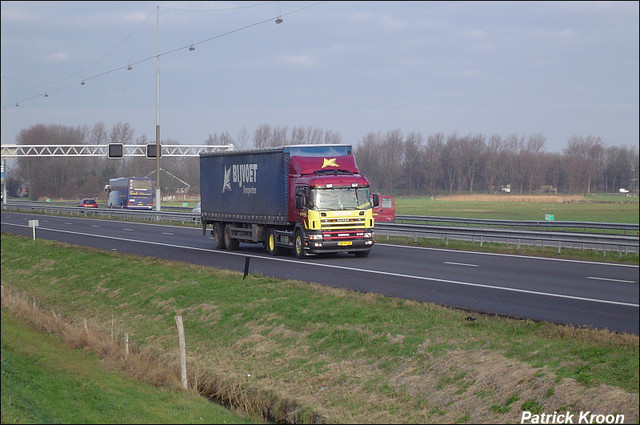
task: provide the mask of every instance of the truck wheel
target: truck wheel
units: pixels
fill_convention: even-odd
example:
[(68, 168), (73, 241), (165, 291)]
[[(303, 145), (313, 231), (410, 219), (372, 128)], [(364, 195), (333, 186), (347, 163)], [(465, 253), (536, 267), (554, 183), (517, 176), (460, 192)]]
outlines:
[(276, 236), (275, 229), (269, 229), (268, 235), (267, 236), (267, 240), (265, 245), (266, 251), (269, 254), (275, 256), (279, 255), (281, 252), (281, 247), (277, 246), (276, 243)]
[(230, 234), (230, 226), (225, 224), (224, 229), (224, 243), (227, 249), (230, 250), (235, 250), (239, 248), (239, 242), (237, 239), (233, 239)]
[(224, 249), (226, 248), (225, 244), (224, 235), (224, 225), (221, 223), (215, 223), (213, 227), (213, 235), (216, 249)]
[(299, 230), (295, 232), (294, 243), (294, 253), (296, 258), (302, 258), (306, 257), (306, 254), (303, 248), (304, 244), (304, 240), (301, 232)]

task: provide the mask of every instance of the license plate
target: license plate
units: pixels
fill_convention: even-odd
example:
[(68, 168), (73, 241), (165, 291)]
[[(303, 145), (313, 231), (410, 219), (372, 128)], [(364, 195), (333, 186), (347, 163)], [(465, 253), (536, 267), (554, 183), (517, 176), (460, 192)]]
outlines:
[(342, 241), (338, 242), (338, 245), (341, 246), (351, 246), (352, 244), (352, 242), (350, 241)]

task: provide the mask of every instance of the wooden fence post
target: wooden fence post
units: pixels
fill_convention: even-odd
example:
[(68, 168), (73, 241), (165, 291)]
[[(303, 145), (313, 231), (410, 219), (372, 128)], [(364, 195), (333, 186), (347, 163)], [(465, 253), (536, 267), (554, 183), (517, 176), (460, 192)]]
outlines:
[(186, 352), (185, 337), (183, 325), (182, 316), (175, 316), (175, 319), (178, 330), (179, 342), (180, 357), (181, 369), (181, 381), (184, 389), (188, 388), (187, 374), (186, 367)]

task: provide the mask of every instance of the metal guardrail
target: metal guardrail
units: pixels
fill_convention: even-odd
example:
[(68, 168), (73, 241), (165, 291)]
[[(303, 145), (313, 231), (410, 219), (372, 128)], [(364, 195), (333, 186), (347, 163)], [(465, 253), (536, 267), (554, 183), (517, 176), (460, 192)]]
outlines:
[(376, 234), (379, 241), (381, 234), (385, 234), (387, 238), (391, 235), (412, 236), (416, 244), (418, 237), (439, 238), (448, 243), (449, 239), (467, 240), (473, 243), (477, 242), (482, 246), (484, 242), (495, 242), (515, 245), (519, 248), (521, 244), (540, 244), (543, 248), (555, 245), (560, 253), (562, 248), (595, 249), (601, 249), (605, 251), (617, 250), (619, 254), (633, 252), (638, 254), (640, 245), (638, 236), (584, 233), (570, 233), (556, 231), (552, 232), (472, 227), (406, 224), (398, 223), (376, 223)]
[(41, 203), (15, 202), (1, 205), (3, 210), (17, 210), (56, 214), (61, 214), (100, 218), (127, 220), (157, 222), (169, 222), (186, 224), (193, 223), (200, 224), (200, 216), (195, 214), (176, 211), (166, 211), (144, 210), (101, 208), (88, 208), (59, 205), (52, 203)]
[(437, 223), (451, 223), (467, 225), (497, 226), (510, 227), (552, 228), (559, 228), (563, 229), (568, 228), (587, 229), (591, 230), (596, 229), (630, 231), (638, 234), (639, 228), (639, 224), (617, 223), (595, 222), (563, 221), (548, 221), (514, 220), (480, 219), (458, 218), (427, 216), (406, 215), (396, 215), (396, 222), (408, 222), (420, 224)]
[[(606, 251), (617, 250), (619, 254), (632, 252), (639, 253), (638, 225), (611, 223), (557, 222), (553, 225), (543, 226), (541, 221), (539, 227), (551, 227), (568, 228), (572, 227), (626, 230), (636, 231), (636, 236), (607, 234), (526, 230), (517, 230), (501, 228), (469, 227), (474, 224), (502, 226), (537, 226), (537, 222), (529, 222), (506, 220), (463, 219), (436, 217), (396, 215), (397, 220), (412, 220), (428, 222), (453, 222), (468, 225), (465, 227), (421, 224), (391, 223), (376, 223), (376, 233), (379, 241), (382, 235), (397, 235), (413, 237), (415, 243), (419, 237), (439, 238), (448, 243), (449, 239), (467, 240), (473, 243), (478, 242), (481, 246), (486, 242), (494, 242), (518, 245), (518, 249), (521, 244), (539, 244), (544, 248), (556, 244), (559, 253), (562, 248), (602, 249), (604, 255)], [(185, 207), (173, 207), (173, 211), (138, 210), (99, 208), (82, 208), (42, 202), (28, 202), (21, 201), (2, 204), (2, 210), (27, 210), (37, 212), (72, 215), (113, 219), (155, 222), (167, 222), (200, 225), (200, 215), (184, 211)]]

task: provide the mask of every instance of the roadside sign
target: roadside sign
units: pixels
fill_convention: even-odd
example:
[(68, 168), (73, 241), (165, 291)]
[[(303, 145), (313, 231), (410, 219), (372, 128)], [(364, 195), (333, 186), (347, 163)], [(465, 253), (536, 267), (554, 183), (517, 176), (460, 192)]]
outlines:
[(36, 227), (40, 226), (39, 225), (39, 220), (30, 220), (28, 221), (29, 227), (32, 227), (33, 239), (34, 240), (36, 240)]
[(554, 215), (552, 214), (545, 214), (545, 221), (554, 221)]

